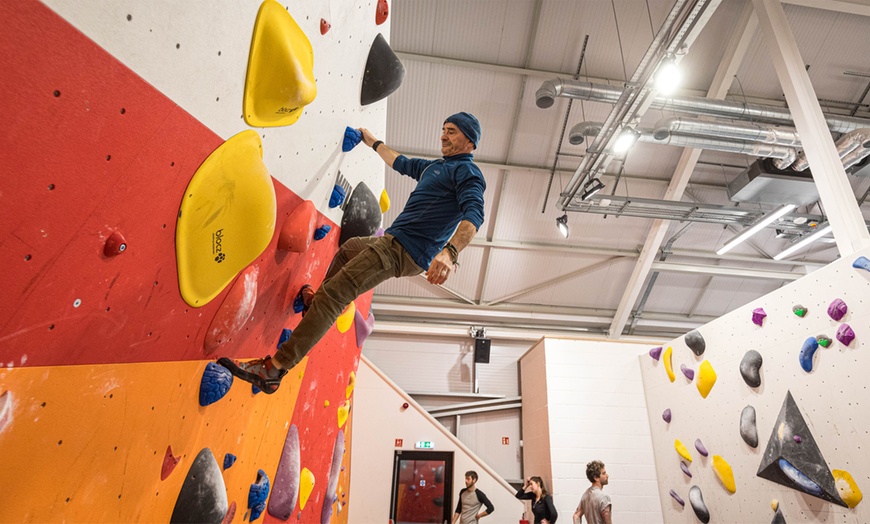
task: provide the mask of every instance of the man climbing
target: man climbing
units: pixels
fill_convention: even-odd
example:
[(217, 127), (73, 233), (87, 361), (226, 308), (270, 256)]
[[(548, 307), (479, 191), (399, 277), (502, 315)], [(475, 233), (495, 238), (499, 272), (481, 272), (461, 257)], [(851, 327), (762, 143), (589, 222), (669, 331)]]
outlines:
[(419, 275), (425, 271), (430, 284), (441, 285), (446, 281), (454, 267), (458, 267), (458, 255), (471, 241), (484, 220), (484, 200), (485, 180), (480, 170), (473, 162), (473, 151), (480, 141), (481, 128), (477, 119), (469, 113), (462, 112), (449, 116), (442, 125), (441, 148), (443, 158), (436, 160), (408, 158), (388, 147), (365, 129), (361, 128), (362, 141), (373, 149), (389, 167), (418, 181), (404, 208), (382, 237), (356, 237), (345, 241), (334, 258), (321, 286), (316, 292), (308, 285), (300, 291), (305, 307), (302, 320), (274, 356), (243, 362), (224, 357), (217, 360), (235, 376), (254, 385), (270, 395), (277, 390), (284, 375), (300, 361), (326, 333), (347, 305), (358, 296), (390, 278)]

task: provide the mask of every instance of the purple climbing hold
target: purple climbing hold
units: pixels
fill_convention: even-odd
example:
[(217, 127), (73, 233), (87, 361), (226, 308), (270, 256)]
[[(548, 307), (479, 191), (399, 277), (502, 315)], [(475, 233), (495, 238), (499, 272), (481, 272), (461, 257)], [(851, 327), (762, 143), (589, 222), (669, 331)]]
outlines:
[(208, 362), (202, 376), (199, 395), (199, 402), (200, 406), (207, 406), (223, 398), (229, 390), (233, 381), (233, 376), (228, 369), (213, 362)]
[(846, 313), (848, 309), (847, 305), (845, 303), (841, 298), (837, 298), (829, 305), (827, 310), (828, 314), (833, 320), (837, 321), (841, 320)]
[(684, 363), (680, 365), (680, 370), (689, 381), (693, 381), (695, 373), (693, 369), (686, 367)]
[(653, 359), (657, 361), (659, 361), (663, 350), (663, 347), (659, 346), (660, 347), (655, 347), (649, 350), (649, 356)]
[[(292, 330), (284, 327), (278, 341), (277, 348), (280, 349), (281, 345), (289, 339), (291, 334), (292, 334)], [(297, 313), (302, 310), (296, 311), (296, 300), (294, 300), (294, 309)], [(301, 296), (296, 299), (301, 301)], [(304, 302), (303, 307), (304, 309)]]
[(685, 506), (685, 502), (672, 488), (669, 493), (671, 497), (675, 499), (675, 501), (681, 505), (681, 506)]
[(837, 340), (841, 342), (844, 346), (849, 346), (856, 336), (854, 332), (851, 327), (847, 324), (842, 324), (838, 329), (836, 336)]
[(752, 312), (752, 322), (760, 327), (763, 325), (763, 322), (767, 315), (763, 308), (755, 308)]
[(799, 435), (794, 435), (793, 438), (794, 441), (799, 444), (802, 442), (802, 437)]
[(670, 409), (668, 408), (669, 409), (665, 409), (662, 415), (663, 420), (667, 423), (670, 423), (672, 419), (672, 414)]
[(852, 264), (852, 268), (862, 269), (870, 271), (870, 259), (863, 256), (859, 256)]
[(266, 501), (268, 497), (270, 486), (269, 479), (266, 473), (261, 468), (257, 474), (257, 479), (250, 487), (248, 497), (248, 502), (247, 506), (250, 510), (250, 523), (259, 518), (266, 507)]
[(272, 516), (285, 521), (290, 517), (297, 503), (300, 481), (301, 463), (298, 427), (293, 423), (288, 430), (275, 477), (272, 496), (269, 500), (268, 511)]
[(683, 473), (689, 477), (690, 479), (693, 476), (688, 466), (685, 462), (681, 460), (680, 463), (680, 467)]
[(347, 125), (344, 135), (342, 146), (342, 152), (348, 152), (355, 148), (362, 140), (362, 133), (358, 130), (348, 126)]
[(700, 440), (701, 439), (696, 439), (694, 443), (696, 449), (702, 456), (707, 457), (708, 455), (708, 451)]
[(329, 208), (334, 208), (339, 206), (343, 203), (346, 196), (346, 189), (340, 185), (336, 184), (334, 187), (330, 197), (329, 204), (328, 203)]
[(332, 226), (327, 225), (323, 225), (316, 229), (313, 236), (314, 240), (317, 241), (322, 240), (330, 231)]
[(370, 311), (367, 319), (363, 319), (359, 309), (355, 309), (355, 314), (354, 323), (357, 347), (361, 347), (366, 338), (370, 335), (373, 330), (374, 322), (374, 317), (372, 312)]
[(228, 469), (233, 466), (233, 465), (237, 459), (238, 458), (234, 455), (230, 453), (226, 453), (224, 459), (223, 466), (224, 470)]
[(376, 237), (380, 237), (384, 236), (385, 232), (385, 230), (382, 226), (381, 228), (378, 228), (374, 235)]
[(337, 501), (337, 489), (340, 473), (341, 464), (345, 450), (345, 438), (343, 430), (339, 430), (334, 444), (332, 460), (325, 495), (325, 500), (321, 512), (321, 524), (329, 524), (331, 520), (333, 504)]

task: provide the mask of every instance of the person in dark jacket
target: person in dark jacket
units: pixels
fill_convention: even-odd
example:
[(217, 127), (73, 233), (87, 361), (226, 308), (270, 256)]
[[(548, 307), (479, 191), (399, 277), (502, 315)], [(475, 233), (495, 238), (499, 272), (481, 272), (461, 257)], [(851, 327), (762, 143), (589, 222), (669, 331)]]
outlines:
[(547, 491), (541, 478), (537, 476), (533, 476), (527, 478), (522, 489), (517, 490), (516, 498), (522, 500), (528, 500), (532, 501), (532, 510), (534, 517), (534, 524), (555, 524), (558, 518), (558, 514), (553, 503), (552, 497)]
[(480, 141), (481, 129), (478, 120), (469, 113), (461, 112), (448, 117), (442, 126), (441, 151), (443, 158), (436, 160), (407, 158), (379, 141), (366, 129), (359, 129), (363, 142), (374, 150), (389, 167), (417, 181), (417, 185), (410, 195), (404, 208), (382, 237), (355, 237), (346, 241), (335, 256), (324, 280), (317, 292), (307, 285), (301, 289), (304, 316), (289, 338), (281, 344), (275, 356), (243, 361), (223, 357), (217, 361), (238, 378), (251, 383), (267, 394), (275, 393), (287, 372), (302, 360), (327, 332), (344, 309), (358, 296), (390, 278), (418, 275), (426, 271), (428, 281), (434, 285), (443, 285), (458, 263), (458, 255), (471, 241), (484, 220), (484, 176), (473, 160), (472, 153)]
[[(459, 499), (457, 505), (451, 524), (456, 524), (457, 520), (462, 524), (476, 524), (481, 518), (489, 515), (494, 512), (494, 506), (480, 489), (476, 489), (476, 483), (478, 479), (477, 473), (473, 470), (465, 473), (465, 483), (466, 487), (459, 492)], [(485, 507), (485, 511), (480, 511), (482, 506)]]

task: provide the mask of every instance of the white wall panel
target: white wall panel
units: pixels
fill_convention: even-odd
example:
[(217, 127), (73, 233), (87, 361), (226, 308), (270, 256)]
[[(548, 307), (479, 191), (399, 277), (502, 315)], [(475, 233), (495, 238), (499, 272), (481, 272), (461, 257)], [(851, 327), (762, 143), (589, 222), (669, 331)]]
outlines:
[[(867, 297), (870, 290), (870, 273), (850, 267), (856, 256), (870, 254), (869, 249), (834, 263), (784, 287), (755, 300), (698, 329), (706, 341), (706, 351), (699, 359), (687, 348), (682, 338), (671, 341), (677, 378), (673, 384), (666, 378), (663, 364), (643, 355), (639, 357), (646, 395), (659, 483), (659, 494), (667, 522), (697, 522), (689, 505), (684, 509), (674, 503), (667, 492), (672, 488), (686, 500), (689, 487), (695, 483), (701, 488), (713, 521), (744, 522), (769, 522), (772, 517), (770, 500), (778, 499), (787, 522), (861, 523), (870, 521), (870, 511), (865, 503), (849, 510), (755, 476), (787, 392), (791, 392), (825, 460), (827, 468), (849, 470), (863, 492), (867, 490), (870, 459), (861, 451), (870, 447), (870, 420), (865, 415), (868, 399), (865, 375), (870, 371), (866, 338), (870, 317)], [(832, 338), (843, 321), (852, 326), (858, 337), (847, 347), (835, 340), (829, 348), (818, 348), (812, 373), (800, 368), (798, 356), (804, 339), (824, 334)], [(738, 491), (732, 495), (723, 489), (713, 473), (710, 459), (701, 458), (691, 444), (699, 438), (712, 455), (721, 455), (732, 467)], [(699, 395), (695, 383), (687, 380), (678, 370), (682, 363), (696, 371), (704, 358), (710, 362), (719, 377), (706, 400)], [(762, 383), (758, 388), (747, 387), (739, 372), (739, 362), (750, 348), (763, 356)], [(759, 446), (753, 450), (739, 436), (740, 413), (747, 404), (756, 409)], [(689, 479), (679, 470), (680, 459), (674, 449), (674, 439), (681, 439), (695, 459), (690, 467), (695, 477)], [(836, 297), (844, 300), (850, 309), (840, 323), (830, 319), (825, 310)], [(750, 322), (753, 308), (763, 307), (767, 315), (761, 328)], [(792, 307), (798, 303), (808, 308), (808, 313), (803, 319), (793, 314)], [(666, 407), (672, 411), (672, 423), (666, 424), (660, 416)]]

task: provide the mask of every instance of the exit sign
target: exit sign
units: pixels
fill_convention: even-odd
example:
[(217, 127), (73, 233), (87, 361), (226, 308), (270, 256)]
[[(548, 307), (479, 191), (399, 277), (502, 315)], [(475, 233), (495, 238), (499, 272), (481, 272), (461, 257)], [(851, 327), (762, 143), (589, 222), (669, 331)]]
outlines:
[(434, 442), (430, 441), (417, 441), (415, 445), (416, 450), (417, 449), (434, 449)]
[(509, 445), (509, 437), (502, 437), (502, 444), (505, 445)]
[(397, 447), (402, 447), (403, 445), (403, 439), (399, 438), (397, 438), (396, 437), (394, 446)]

